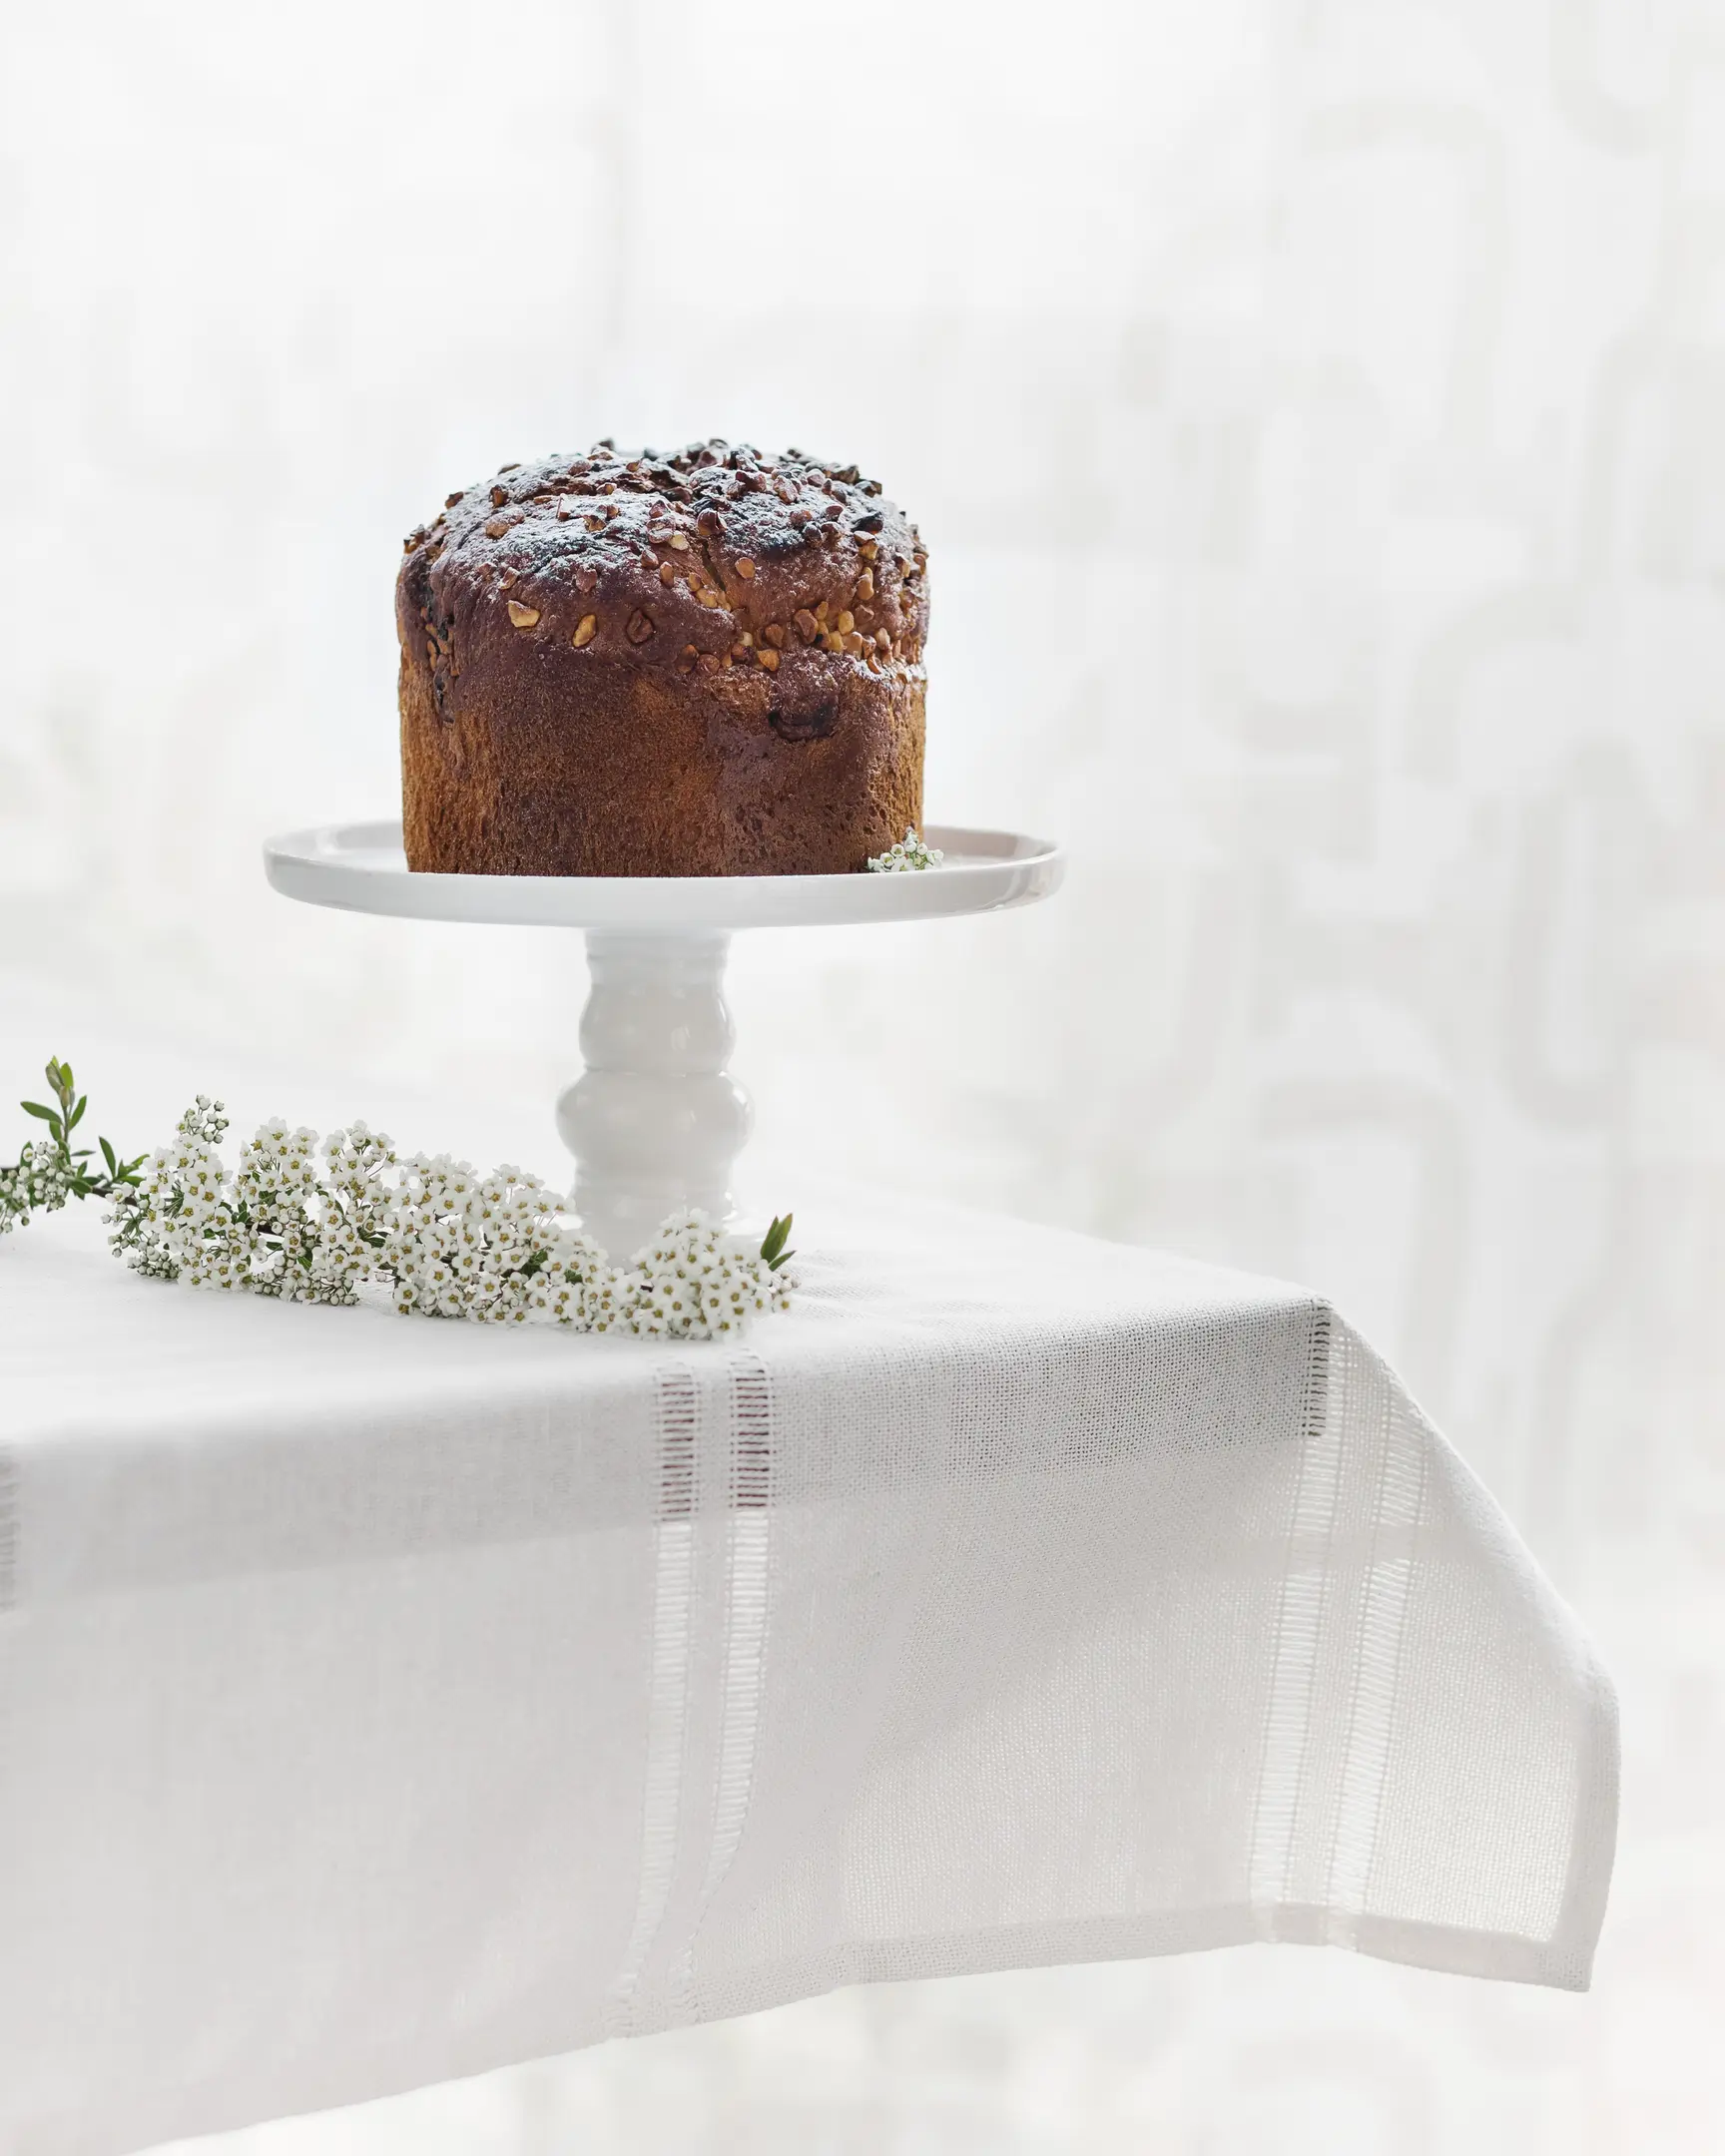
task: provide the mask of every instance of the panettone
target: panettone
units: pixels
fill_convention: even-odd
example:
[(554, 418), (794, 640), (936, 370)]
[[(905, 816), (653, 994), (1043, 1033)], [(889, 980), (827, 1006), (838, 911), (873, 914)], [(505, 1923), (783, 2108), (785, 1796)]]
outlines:
[(545, 875), (735, 875), (855, 872), (921, 820), (927, 561), (913, 524), (857, 471), (790, 451), (776, 458), (714, 440), (668, 455), (620, 456), (608, 442), (585, 454), (504, 467), (493, 482), (450, 494), (437, 520), (409, 537), (397, 584), (404, 838), (412, 870)]

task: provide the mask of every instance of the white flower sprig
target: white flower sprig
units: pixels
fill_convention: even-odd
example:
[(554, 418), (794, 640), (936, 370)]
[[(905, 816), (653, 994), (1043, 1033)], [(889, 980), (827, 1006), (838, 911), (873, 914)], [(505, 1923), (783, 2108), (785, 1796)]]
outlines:
[(665, 1221), (654, 1243), (620, 1269), (562, 1214), (559, 1197), (537, 1178), (506, 1165), (483, 1177), (450, 1156), (398, 1156), (388, 1138), (358, 1122), (323, 1139), (275, 1119), (258, 1130), (231, 1175), (217, 1150), (228, 1128), (222, 1102), (200, 1096), (178, 1125), (176, 1139), (149, 1157), (137, 1186), (116, 1191), (110, 1248), (144, 1277), (296, 1301), (350, 1306), (364, 1287), (388, 1291), (397, 1312), (494, 1323), (550, 1323), (574, 1330), (684, 1339), (722, 1338), (740, 1333), (758, 1314), (788, 1309), (796, 1281), (787, 1271), (790, 1216), (775, 1221), (757, 1255), (692, 1211)]
[(29, 1225), (33, 1211), (60, 1211), (70, 1197), (111, 1197), (123, 1186), (134, 1184), (143, 1160), (125, 1161), (105, 1137), (98, 1140), (108, 1173), (91, 1171), (92, 1148), (74, 1144), (73, 1135), (87, 1110), (87, 1096), (79, 1094), (71, 1066), (55, 1056), (44, 1069), (56, 1106), (29, 1100), (20, 1103), (26, 1113), (47, 1125), (49, 1137), (25, 1142), (16, 1165), (0, 1164), (0, 1235)]
[(882, 853), (867, 860), (867, 870), (875, 872), (900, 872), (926, 869), (938, 866), (943, 860), (943, 851), (925, 845), (912, 825), (907, 827), (904, 838)]

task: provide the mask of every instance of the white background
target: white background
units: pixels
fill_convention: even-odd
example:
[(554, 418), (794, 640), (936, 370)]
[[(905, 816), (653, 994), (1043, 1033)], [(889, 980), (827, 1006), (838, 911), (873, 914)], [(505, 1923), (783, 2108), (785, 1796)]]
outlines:
[[(741, 938), (732, 985), (776, 1203), (795, 1203), (799, 1161), (1296, 1277), (1337, 1297), (1480, 1471), (1600, 1640), (1623, 1693), (1626, 1807), (1618, 1877), (1592, 1994), (1548, 1997), (1289, 1949), (862, 1992), (207, 2145), (215, 2156), (713, 2152), (1701, 2152), (1725, 2144), (1714, 2054), (1725, 1995), (1725, 1472), (1716, 1328), (1725, 1273), (1725, 11), (1712, 0), (1136, 0), (862, 8), (298, 0), (293, 9), (106, 0), (46, 10), (7, 0), (0, 74), (4, 672), (0, 677), (0, 1099), (26, 1091), (50, 1048), (77, 1058), (115, 1134), (202, 1086), (249, 1115), (441, 1114), (397, 1138), (558, 1169), (548, 1104), (573, 1071), (579, 954), (561, 935), (345, 919), (275, 899), (257, 868), (266, 830), (390, 809), (396, 790), (391, 587), (401, 537), (458, 484), (602, 433), (662, 446), (711, 431), (857, 459), (919, 519), (933, 563), (928, 814), (1061, 835), (1075, 867), (1054, 905), (990, 921)], [(103, 1093), (103, 1049), (164, 1089)]]

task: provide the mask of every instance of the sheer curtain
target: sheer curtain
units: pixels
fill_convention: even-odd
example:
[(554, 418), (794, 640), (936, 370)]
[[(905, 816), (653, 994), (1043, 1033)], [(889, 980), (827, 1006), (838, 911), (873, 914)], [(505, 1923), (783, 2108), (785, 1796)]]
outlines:
[[(485, 1100), (525, 1103), (528, 1162), (558, 1166), (547, 1102), (572, 1072), (580, 967), (565, 939), (315, 915), (271, 897), (256, 866), (264, 830), (389, 808), (394, 792), (392, 579), (400, 538), (454, 486), (552, 446), (723, 433), (857, 458), (918, 517), (933, 561), (929, 815), (1061, 835), (1075, 864), (1058, 904), (991, 921), (741, 938), (733, 989), (776, 1192), (800, 1162), (1310, 1280), (1392, 1354), (1597, 1630), (1623, 1691), (1627, 1812), (1613, 1914), (1590, 1998), (1529, 1998), (1317, 1956), (1255, 1954), (862, 1993), (256, 2135), (246, 2156), (457, 2150), (1704, 2149), (1721, 2127), (1705, 2054), (1724, 1994), (1718, 1819), (1725, 1591), (1718, 1363), (1707, 1325), (1725, 1287), (1725, 28), (1708, 0), (1148, 0), (900, 9), (364, 0), (274, 11), (91, 4), (5, 15), (0, 152), (8, 659), (0, 721), (0, 1098), (85, 1022), (156, 1042), (211, 1091), (230, 1062), (341, 1078), (358, 1113), (393, 1086), (443, 1092), (453, 1127), (397, 1135), (495, 1153)], [(59, 1043), (25, 1036), (41, 1010), (70, 1013)]]

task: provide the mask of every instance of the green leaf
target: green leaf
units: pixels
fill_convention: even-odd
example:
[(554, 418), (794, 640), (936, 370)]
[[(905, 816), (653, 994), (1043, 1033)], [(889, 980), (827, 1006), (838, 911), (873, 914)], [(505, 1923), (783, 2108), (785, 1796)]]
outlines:
[(113, 1147), (105, 1137), (100, 1137), (98, 1141), (111, 1177), (119, 1173), (119, 1163)]
[(781, 1254), (785, 1252), (792, 1228), (794, 1215), (788, 1214), (782, 1218), (775, 1216), (761, 1247), (760, 1256), (774, 1271), (782, 1261)]
[(87, 1105), (87, 1095), (83, 1095), (78, 1098), (67, 1120), (67, 1130), (74, 1128), (84, 1115)]
[(38, 1102), (26, 1100), (20, 1103), (26, 1113), (51, 1123), (59, 1120), (56, 1111)]

